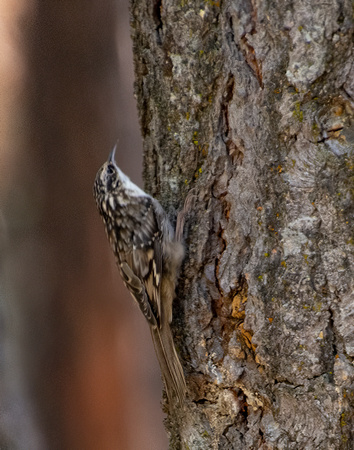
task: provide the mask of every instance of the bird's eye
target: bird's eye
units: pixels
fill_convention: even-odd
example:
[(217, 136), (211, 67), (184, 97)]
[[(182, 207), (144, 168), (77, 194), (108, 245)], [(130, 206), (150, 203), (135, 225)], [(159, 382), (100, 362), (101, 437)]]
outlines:
[(115, 171), (114, 172), (114, 168), (110, 165), (109, 166), (108, 164), (107, 169), (106, 171), (108, 175), (113, 175)]

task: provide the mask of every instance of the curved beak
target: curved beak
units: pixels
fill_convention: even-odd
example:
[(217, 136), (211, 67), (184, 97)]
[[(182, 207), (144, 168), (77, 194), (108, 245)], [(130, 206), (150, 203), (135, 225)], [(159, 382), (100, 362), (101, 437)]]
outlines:
[(109, 156), (108, 161), (113, 163), (114, 165), (115, 163), (115, 155), (117, 147), (118, 141), (117, 141), (114, 147)]

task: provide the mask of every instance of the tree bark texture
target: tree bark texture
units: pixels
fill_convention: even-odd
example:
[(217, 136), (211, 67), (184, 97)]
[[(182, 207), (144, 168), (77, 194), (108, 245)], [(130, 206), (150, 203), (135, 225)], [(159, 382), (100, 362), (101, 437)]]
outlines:
[(146, 187), (174, 217), (188, 191), (194, 187), (197, 199), (186, 229), (187, 254), (177, 293), (174, 310), (175, 337), (186, 375), (188, 392), (185, 408), (167, 416), (171, 449), (354, 449), (354, 297), (353, 293), (354, 253), (354, 139), (353, 116), (354, 84), (352, 3), (348, 0), (308, 1), (304, 0), (242, 1), (132, 0), (131, 7), (138, 105), (144, 142)]

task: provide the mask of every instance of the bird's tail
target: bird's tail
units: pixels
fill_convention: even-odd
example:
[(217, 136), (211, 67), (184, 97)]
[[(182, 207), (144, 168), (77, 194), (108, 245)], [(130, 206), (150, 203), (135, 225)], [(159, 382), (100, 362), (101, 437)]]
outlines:
[(170, 326), (167, 322), (161, 328), (155, 327), (150, 328), (156, 354), (157, 355), (163, 378), (170, 406), (174, 404), (173, 398), (176, 397), (180, 405), (183, 405), (186, 391), (186, 385), (183, 370), (176, 351)]

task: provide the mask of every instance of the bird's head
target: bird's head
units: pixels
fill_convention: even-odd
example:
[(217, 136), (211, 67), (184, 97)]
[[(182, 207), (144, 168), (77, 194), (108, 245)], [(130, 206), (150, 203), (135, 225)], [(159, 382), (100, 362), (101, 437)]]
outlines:
[(122, 189), (124, 174), (120, 170), (117, 165), (115, 161), (115, 155), (117, 144), (111, 152), (107, 160), (101, 167), (97, 172), (94, 184), (93, 191), (97, 206), (101, 214), (106, 213), (107, 207), (107, 203), (109, 203), (110, 198), (117, 197)]

